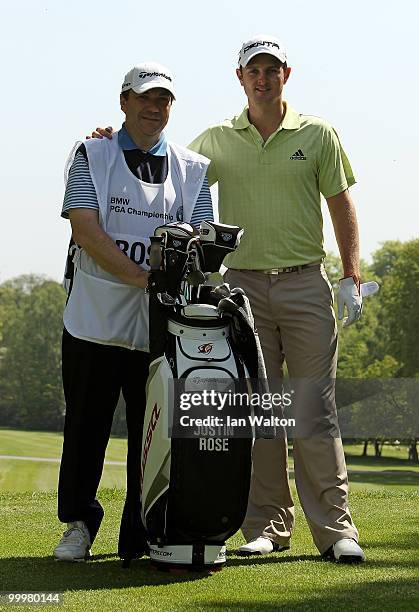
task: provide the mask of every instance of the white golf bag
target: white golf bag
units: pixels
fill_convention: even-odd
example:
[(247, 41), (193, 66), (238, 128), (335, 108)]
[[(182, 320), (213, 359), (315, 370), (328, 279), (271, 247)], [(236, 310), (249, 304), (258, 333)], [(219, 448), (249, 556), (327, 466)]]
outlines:
[[(150, 342), (151, 362), (147, 390), (147, 403), (144, 424), (141, 465), (142, 501), (142, 517), (147, 533), (151, 561), (165, 567), (186, 567), (197, 570), (221, 567), (226, 561), (225, 541), (240, 528), (246, 512), (251, 474), (252, 431), (250, 426), (242, 437), (235, 437), (225, 422), (220, 427), (198, 406), (184, 407), (182, 399), (196, 391), (213, 390), (224, 392), (231, 388), (248, 391), (249, 367), (254, 378), (258, 376), (257, 336), (246, 318), (247, 300), (240, 290), (229, 291), (218, 271), (224, 256), (235, 248), (242, 233), (240, 228), (203, 221), (199, 238), (188, 224), (171, 224), (157, 229), (151, 245), (150, 310)], [(195, 427), (190, 420), (198, 414), (203, 417)], [(185, 434), (181, 425), (182, 419), (189, 425)], [(233, 413), (239, 416), (241, 408), (232, 407)]]

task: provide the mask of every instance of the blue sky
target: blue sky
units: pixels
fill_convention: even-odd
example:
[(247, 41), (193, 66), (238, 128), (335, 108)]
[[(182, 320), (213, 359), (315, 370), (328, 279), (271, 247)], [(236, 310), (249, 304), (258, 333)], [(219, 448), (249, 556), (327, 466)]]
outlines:
[[(419, 4), (414, 0), (377, 0), (342, 2), (328, 0), (283, 2), (270, 0), (260, 2), (216, 0), (206, 3), (161, 0), (153, 3), (74, 0), (71, 4), (57, 0), (19, 0), (2, 8), (2, 36), (0, 40), (3, 94), (1, 98), (2, 135), (0, 197), (0, 282), (23, 273), (43, 273), (60, 281), (70, 227), (59, 215), (63, 194), (63, 165), (74, 140), (81, 139), (97, 125), (120, 125), (123, 117), (119, 109), (119, 92), (124, 74), (137, 62), (148, 59), (167, 64), (174, 73), (178, 95), (167, 130), (168, 137), (185, 145), (209, 125), (241, 112), (246, 100), (234, 74), (240, 43), (258, 33), (273, 33), (285, 43), (292, 71), (284, 97), (299, 111), (327, 118), (337, 129), (351, 161), (358, 183), (351, 190), (357, 207), (361, 238), (361, 256), (367, 259), (383, 240), (412, 238), (418, 235), (418, 199), (416, 181), (419, 170), (419, 128), (416, 116), (419, 106), (417, 23), (419, 19)], [(325, 248), (337, 252), (332, 228), (325, 208)]]

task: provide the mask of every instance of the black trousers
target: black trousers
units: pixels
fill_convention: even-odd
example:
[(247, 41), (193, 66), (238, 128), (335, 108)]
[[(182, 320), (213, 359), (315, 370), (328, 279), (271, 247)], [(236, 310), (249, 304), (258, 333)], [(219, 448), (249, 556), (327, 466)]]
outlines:
[(126, 499), (120, 529), (118, 552), (122, 558), (141, 556), (145, 549), (146, 539), (141, 519), (140, 458), (144, 415), (146, 403), (145, 388), (148, 375), (149, 354), (139, 351), (98, 344), (74, 338), (64, 328), (62, 342), (62, 365), (63, 383), (66, 407), (63, 448), (58, 487), (58, 519), (63, 522), (82, 520), (86, 523), (93, 543), (105, 512), (96, 497), (102, 472), (106, 448), (109, 440), (113, 417), (121, 390), (126, 404), (126, 418), (128, 434), (127, 477)]

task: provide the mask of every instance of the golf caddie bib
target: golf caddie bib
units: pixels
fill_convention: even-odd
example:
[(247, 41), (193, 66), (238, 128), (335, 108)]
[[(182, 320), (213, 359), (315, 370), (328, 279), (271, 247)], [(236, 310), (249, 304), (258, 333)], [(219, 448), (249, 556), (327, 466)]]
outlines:
[[(204, 180), (209, 160), (184, 148), (168, 142), (168, 174), (163, 184), (148, 184), (135, 177), (128, 167), (116, 135), (110, 140), (91, 139), (85, 142), (90, 172), (97, 196), (99, 207), (99, 222), (104, 231), (113, 239), (120, 250), (135, 263), (145, 270), (149, 269), (149, 255), (150, 239), (156, 227), (172, 222), (183, 220), (189, 222)], [(103, 344), (147, 351), (149, 342), (148, 335), (148, 295), (141, 289), (124, 283), (98, 265), (83, 248), (76, 247), (74, 257), (74, 276), (71, 290), (64, 313), (64, 325), (69, 333), (78, 338)]]

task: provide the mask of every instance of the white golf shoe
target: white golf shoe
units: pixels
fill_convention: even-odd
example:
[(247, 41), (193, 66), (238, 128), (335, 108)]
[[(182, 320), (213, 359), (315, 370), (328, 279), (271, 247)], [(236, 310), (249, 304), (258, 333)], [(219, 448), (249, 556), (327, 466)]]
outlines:
[(268, 538), (261, 536), (243, 545), (238, 549), (237, 554), (242, 556), (261, 555), (269, 554), (273, 552), (281, 552), (287, 550), (289, 550), (289, 546), (280, 546)]
[(89, 532), (84, 521), (76, 521), (68, 523), (67, 528), (62, 537), (59, 543), (54, 550), (54, 554), (55, 560), (59, 561), (80, 562), (86, 560), (90, 555), (90, 547), (91, 545)]
[(363, 551), (356, 541), (350, 538), (344, 538), (339, 540), (326, 552), (325, 556), (341, 563), (359, 563), (365, 561), (365, 555)]

